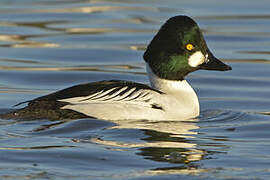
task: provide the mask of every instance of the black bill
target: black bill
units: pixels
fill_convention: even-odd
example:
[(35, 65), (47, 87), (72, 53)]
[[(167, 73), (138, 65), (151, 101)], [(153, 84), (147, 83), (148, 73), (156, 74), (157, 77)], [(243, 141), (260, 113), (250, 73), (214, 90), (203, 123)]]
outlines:
[(199, 66), (199, 69), (209, 70), (224, 71), (232, 70), (231, 66), (227, 65), (218, 59), (208, 50), (208, 55), (207, 59), (204, 63)]

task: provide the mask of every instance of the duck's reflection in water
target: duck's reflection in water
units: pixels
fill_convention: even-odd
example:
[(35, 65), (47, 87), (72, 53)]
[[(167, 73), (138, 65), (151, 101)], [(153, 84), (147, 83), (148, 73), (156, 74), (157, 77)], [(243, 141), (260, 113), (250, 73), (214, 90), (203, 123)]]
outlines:
[(139, 143), (112, 141), (99, 138), (92, 138), (91, 140), (92, 142), (108, 146), (112, 146), (116, 149), (121, 150), (121, 148), (138, 148), (139, 150), (138, 155), (142, 156), (146, 159), (149, 159), (160, 162), (168, 162), (169, 166), (167, 167), (157, 168), (146, 171), (142, 173), (146, 175), (165, 174), (195, 174), (199, 173), (204, 170), (200, 168), (200, 163), (197, 163), (205, 156), (205, 151), (197, 148), (195, 136), (198, 133), (194, 130), (200, 128), (196, 125), (197, 119), (193, 119), (185, 122), (181, 121), (149, 121), (145, 120), (137, 121), (139, 120), (129, 121), (115, 121), (116, 125), (109, 129), (138, 129), (144, 133), (144, 136)]

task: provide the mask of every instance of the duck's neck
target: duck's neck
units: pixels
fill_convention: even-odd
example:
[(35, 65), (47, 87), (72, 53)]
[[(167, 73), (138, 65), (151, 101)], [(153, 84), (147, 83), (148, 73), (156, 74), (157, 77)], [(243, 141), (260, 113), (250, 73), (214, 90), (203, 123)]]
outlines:
[(146, 62), (146, 67), (149, 78), (151, 85), (151, 87), (165, 93), (166, 94), (177, 101), (179, 101), (179, 104), (184, 105), (191, 113), (192, 111), (192, 116), (196, 117), (197, 116), (199, 115), (199, 109), (200, 109), (199, 105), (199, 101), (197, 96), (194, 90), (193, 89), (186, 80), (177, 80), (179, 81), (172, 80), (168, 80), (160, 78), (154, 74)]
[(186, 80), (169, 80), (160, 78), (153, 73), (151, 68), (150, 68), (148, 64), (146, 64), (146, 67), (148, 75), (151, 85), (151, 87), (166, 93), (167, 92), (173, 92), (178, 91), (182, 92), (193, 93), (197, 96), (194, 90), (193, 89)]

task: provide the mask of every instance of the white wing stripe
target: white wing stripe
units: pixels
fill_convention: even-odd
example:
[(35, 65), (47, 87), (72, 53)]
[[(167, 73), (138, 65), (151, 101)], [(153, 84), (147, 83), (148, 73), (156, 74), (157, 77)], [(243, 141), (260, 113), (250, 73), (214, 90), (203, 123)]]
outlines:
[(119, 95), (112, 99), (112, 100), (121, 101), (125, 99), (126, 98), (136, 90), (136, 88), (133, 88), (123, 94), (121, 95)]
[(103, 100), (106, 101), (114, 98), (118, 96), (121, 92), (125, 91), (128, 87), (123, 87), (125, 88), (122, 88), (116, 92), (106, 97), (107, 98)]
[(80, 101), (83, 101), (88, 99), (92, 99), (91, 98), (101, 94), (105, 92), (103, 91), (104, 90), (100, 91), (89, 96), (85, 97), (82, 98), (85, 98)]
[(138, 91), (134, 93), (130, 96), (124, 99), (126, 101), (135, 100), (133, 101), (141, 100), (142, 95), (145, 94), (145, 93), (141, 91)]
[[(120, 89), (114, 88), (113, 88), (106, 91), (101, 91), (90, 95), (86, 97), (77, 97), (59, 100), (60, 101), (66, 102), (74, 104), (79, 104), (104, 103), (104, 102), (113, 103), (119, 102), (135, 104), (139, 104), (143, 106), (151, 107), (151, 100), (153, 95), (151, 91), (149, 90), (139, 90), (135, 87), (128, 89), (128, 87), (124, 87)], [(115, 91), (117, 92), (112, 92)]]
[(109, 96), (105, 97), (106, 98), (101, 100), (106, 101), (111, 101), (118, 100), (119, 102), (120, 98), (119, 100), (120, 96), (122, 98), (126, 98), (122, 96), (125, 96), (129, 91), (130, 93), (131, 94), (134, 90), (135, 92), (136, 88), (133, 88), (129, 90), (128, 91), (121, 95), (118, 95), (122, 92), (124, 91), (118, 92), (117, 92)]
[(96, 97), (89, 100), (98, 101), (106, 101), (107, 99), (111, 99), (115, 97), (113, 96), (116, 96), (127, 89), (129, 87), (126, 87), (122, 88), (116, 92), (110, 95), (107, 95), (110, 93), (106, 93), (105, 95), (97, 97)]
[(93, 96), (85, 98), (85, 100), (83, 101), (92, 100), (99, 99), (103, 97), (104, 96), (108, 95), (108, 94), (116, 89), (117, 88), (114, 88), (110, 89), (104, 92), (105, 91), (100, 91), (103, 92), (98, 95), (93, 97)]

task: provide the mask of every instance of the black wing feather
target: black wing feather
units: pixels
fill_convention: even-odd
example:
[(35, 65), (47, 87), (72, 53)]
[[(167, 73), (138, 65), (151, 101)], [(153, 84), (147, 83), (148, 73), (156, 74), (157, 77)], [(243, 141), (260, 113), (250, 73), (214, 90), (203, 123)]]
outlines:
[[(112, 91), (105, 95), (110, 95), (125, 87), (128, 87), (126, 91), (127, 91), (135, 87), (137, 91), (138, 90), (145, 89), (152, 90), (161, 94), (163, 94), (162, 92), (152, 88), (147, 85), (130, 81), (114, 80), (110, 80), (108, 81), (100, 81), (91, 83), (76, 85), (56, 92), (51, 94), (34, 99), (31, 101), (41, 101), (39, 100), (55, 101), (63, 99), (65, 99), (77, 97), (81, 97), (88, 96), (90, 95), (98, 92), (110, 90), (110, 89), (114, 88), (116, 89)], [(120, 95), (125, 93), (125, 91), (120, 93)]]

